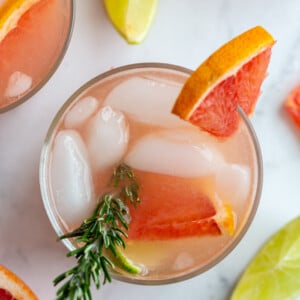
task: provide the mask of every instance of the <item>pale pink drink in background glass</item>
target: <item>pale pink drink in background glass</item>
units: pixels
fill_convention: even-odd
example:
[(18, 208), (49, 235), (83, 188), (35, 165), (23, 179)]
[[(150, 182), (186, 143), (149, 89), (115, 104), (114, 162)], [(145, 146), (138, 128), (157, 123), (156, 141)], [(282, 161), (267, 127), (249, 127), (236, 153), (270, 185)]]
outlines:
[(49, 79), (56, 70), (66, 51), (71, 33), (73, 21), (73, 0), (41, 0), (32, 6), (20, 19), (17, 27), (10, 31), (0, 43), (0, 112), (6, 111), (22, 103), (38, 91)]
[[(92, 213), (98, 198), (103, 192), (114, 167), (123, 161), (132, 167), (141, 185), (141, 203), (133, 213), (132, 223), (141, 222), (155, 231), (150, 233), (129, 232), (125, 253), (133, 262), (144, 266), (145, 272), (140, 275), (125, 274), (115, 269), (114, 275), (117, 279), (144, 284), (159, 284), (177, 281), (194, 276), (207, 270), (225, 257), (244, 235), (254, 216), (261, 192), (262, 169), (260, 151), (254, 132), (246, 116), (240, 111), (241, 119), (238, 131), (232, 136), (226, 139), (217, 138), (172, 115), (170, 111), (183, 84), (190, 74), (189, 70), (176, 66), (156, 63), (132, 65), (114, 69), (95, 78), (78, 90), (64, 105), (58, 113), (50, 127), (41, 157), (40, 180), (43, 201), (50, 220), (58, 235), (71, 231)], [(216, 206), (217, 213), (224, 208), (224, 203), (229, 204), (235, 217), (235, 229), (232, 235), (224, 233), (220, 235), (187, 233), (184, 229), (179, 235), (176, 226), (188, 229), (193, 225), (180, 220), (181, 215), (190, 214), (198, 209), (194, 193), (207, 196)], [(155, 214), (171, 223), (175, 220), (175, 224), (173, 229), (166, 223), (153, 229), (151, 222), (156, 218)], [(149, 215), (143, 211), (143, 217), (139, 221), (139, 209), (142, 209), (144, 196), (148, 198)], [(62, 240), (69, 250), (75, 247), (71, 240)]]

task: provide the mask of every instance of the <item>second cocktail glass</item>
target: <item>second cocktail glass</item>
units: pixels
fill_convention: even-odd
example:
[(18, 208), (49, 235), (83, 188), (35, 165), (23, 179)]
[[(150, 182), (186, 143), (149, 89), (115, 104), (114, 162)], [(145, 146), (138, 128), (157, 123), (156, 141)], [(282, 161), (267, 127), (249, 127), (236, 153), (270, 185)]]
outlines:
[[(36, 93), (49, 80), (60, 64), (68, 47), (72, 29), (74, 14), (74, 5), (72, 0), (41, 0), (34, 4), (20, 19), (16, 28), (10, 31), (0, 43), (0, 72), (1, 76), (0, 85), (0, 113), (11, 109), (24, 102)], [(16, 6), (15, 10), (19, 9)]]

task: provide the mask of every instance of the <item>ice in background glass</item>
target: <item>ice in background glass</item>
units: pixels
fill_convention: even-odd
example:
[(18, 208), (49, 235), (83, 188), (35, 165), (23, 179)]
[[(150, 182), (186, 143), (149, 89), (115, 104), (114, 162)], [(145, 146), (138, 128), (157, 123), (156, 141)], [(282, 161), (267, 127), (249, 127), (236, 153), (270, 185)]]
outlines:
[(0, 85), (0, 112), (6, 111), (22, 103), (34, 94), (48, 81), (59, 65), (64, 55), (67, 48), (71, 33), (73, 21), (73, 0), (41, 0), (25, 13), (19, 21), (18, 26), (10, 32), (0, 44), (0, 72), (1, 76)]
[[(40, 180), (42, 196), (46, 210), (53, 227), (59, 236), (74, 229), (87, 217), (92, 213), (98, 198), (103, 192), (114, 167), (123, 161), (131, 166), (136, 174), (141, 186), (146, 186), (141, 197), (141, 208), (145, 194), (153, 203), (153, 210), (159, 213), (159, 218), (178, 222), (181, 215), (190, 214), (199, 209), (194, 193), (205, 195), (214, 202), (217, 212), (224, 207), (224, 203), (228, 203), (233, 210), (236, 223), (234, 233), (217, 235), (205, 234), (198, 235), (185, 233), (177, 236), (168, 230), (159, 229), (150, 234), (129, 232), (125, 253), (135, 263), (144, 265), (146, 270), (145, 274), (137, 275), (124, 274), (115, 269), (114, 277), (121, 280), (143, 284), (158, 284), (179, 281), (204, 272), (221, 260), (232, 250), (244, 235), (254, 216), (260, 198), (262, 178), (262, 169), (260, 149), (254, 132), (246, 116), (240, 111), (241, 121), (238, 131), (231, 137), (224, 139), (217, 138), (174, 116), (170, 112), (175, 100), (191, 71), (180, 67), (166, 64), (151, 63), (130, 65), (114, 69), (91, 80), (72, 95), (59, 111), (49, 129), (42, 152), (40, 170)], [(153, 215), (148, 217), (143, 213), (139, 221), (138, 207), (133, 213), (132, 223), (141, 221), (145, 227), (151, 227), (151, 220), (156, 219)], [(63, 240), (68, 250), (76, 247), (71, 240)]]

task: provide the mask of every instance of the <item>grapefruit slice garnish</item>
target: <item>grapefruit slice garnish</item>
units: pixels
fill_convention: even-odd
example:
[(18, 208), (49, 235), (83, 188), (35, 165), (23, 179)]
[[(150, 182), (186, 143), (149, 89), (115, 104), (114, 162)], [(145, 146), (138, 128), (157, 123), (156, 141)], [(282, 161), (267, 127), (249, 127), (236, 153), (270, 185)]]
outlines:
[(134, 240), (161, 240), (191, 237), (196, 237), (208, 235), (215, 236), (226, 234), (232, 235), (234, 231), (235, 221), (234, 215), (229, 205), (225, 204), (214, 195), (214, 179), (208, 179), (199, 184), (199, 179), (183, 178), (178, 178), (173, 176), (136, 171), (138, 178), (141, 178), (140, 197), (142, 204), (130, 210), (131, 216), (131, 220), (128, 232), (129, 239)]
[(252, 115), (256, 102), (260, 94), (261, 86), (265, 78), (271, 55), (271, 49), (276, 40), (263, 28), (258, 26), (247, 31), (236, 37), (222, 46), (202, 63), (191, 75), (186, 82), (174, 105), (172, 112), (180, 117), (217, 136), (229, 136), (237, 129), (239, 121), (239, 116), (237, 108), (239, 106), (244, 110), (247, 115)]
[(284, 106), (289, 116), (297, 127), (300, 129), (300, 85), (298, 85), (290, 92), (284, 103)]
[(38, 298), (37, 297), (24, 281), (11, 271), (9, 270), (5, 267), (0, 265), (0, 299), (3, 300), (19, 300), (23, 299), (30, 300), (38, 300)]
[(36, 3), (40, 1), (41, 0), (3, 0), (5, 1), (0, 1), (2, 4), (0, 4), (0, 43), (5, 38), (7, 34), (17, 26), (19, 20), (23, 15), (26, 12)]

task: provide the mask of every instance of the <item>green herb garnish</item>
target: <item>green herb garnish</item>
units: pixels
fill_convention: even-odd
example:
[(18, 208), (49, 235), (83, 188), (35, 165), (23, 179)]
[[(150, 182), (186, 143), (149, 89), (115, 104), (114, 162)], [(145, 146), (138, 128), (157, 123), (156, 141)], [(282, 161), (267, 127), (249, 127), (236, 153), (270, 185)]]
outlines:
[(93, 281), (98, 290), (101, 285), (100, 278), (103, 277), (102, 284), (112, 281), (110, 270), (115, 268), (115, 264), (127, 273), (137, 274), (141, 273), (142, 268), (134, 264), (124, 255), (120, 249), (126, 246), (124, 238), (127, 238), (127, 232), (130, 219), (130, 213), (127, 204), (129, 201), (135, 207), (140, 201), (138, 193), (139, 187), (133, 172), (130, 167), (125, 164), (120, 164), (114, 171), (109, 185), (113, 187), (113, 191), (106, 193), (100, 197), (99, 202), (92, 216), (84, 220), (80, 227), (71, 232), (59, 237), (59, 240), (70, 238), (74, 238), (79, 247), (66, 255), (69, 257), (75, 257), (77, 260), (77, 265), (54, 279), (55, 286), (65, 279), (68, 279), (57, 291), (57, 300), (71, 300), (92, 299), (90, 288), (91, 281)]

